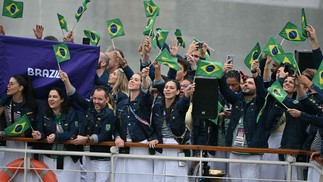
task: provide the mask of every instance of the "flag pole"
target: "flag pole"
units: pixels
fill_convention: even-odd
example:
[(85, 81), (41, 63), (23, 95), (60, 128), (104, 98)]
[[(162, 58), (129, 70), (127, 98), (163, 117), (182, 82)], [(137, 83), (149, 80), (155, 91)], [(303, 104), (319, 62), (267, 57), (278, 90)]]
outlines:
[(155, 58), (153, 62), (152, 60), (152, 63), (148, 66), (149, 68), (152, 64), (153, 66), (153, 64), (158, 56), (159, 56), (161, 52), (161, 48), (158, 54)]
[(73, 31), (75, 27), (78, 22), (77, 20), (73, 27), (71, 31)]
[(289, 109), (285, 104), (281, 103), (286, 109)]
[(63, 37), (65, 37), (63, 29), (61, 29), (62, 31)]
[(57, 60), (57, 64), (60, 71), (61, 69), (59, 62)]
[(115, 46), (113, 38), (112, 40), (111, 38), (112, 42), (113, 49), (115, 49)]
[(282, 46), (283, 43), (285, 39), (283, 38), (280, 44)]

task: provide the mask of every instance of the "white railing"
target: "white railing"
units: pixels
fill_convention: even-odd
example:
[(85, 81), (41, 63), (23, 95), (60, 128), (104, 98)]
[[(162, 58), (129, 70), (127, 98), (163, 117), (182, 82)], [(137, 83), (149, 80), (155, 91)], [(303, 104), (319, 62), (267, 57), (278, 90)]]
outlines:
[[(314, 169), (323, 175), (323, 171), (313, 164), (309, 163), (293, 162), (292, 158), (288, 157), (286, 161), (275, 161), (253, 160), (236, 160), (225, 158), (206, 158), (202, 157), (203, 150), (228, 151), (256, 153), (272, 153), (294, 155), (305, 155), (309, 156), (312, 152), (310, 151), (293, 150), (275, 149), (249, 148), (214, 147), (205, 146), (185, 145), (159, 145), (159, 147), (164, 148), (190, 149), (199, 150), (201, 157), (173, 157), (167, 156), (145, 155), (134, 155), (128, 154), (108, 153), (88, 152), (66, 151), (40, 150), (34, 149), (27, 149), (27, 142), (25, 142), (25, 149), (4, 148), (0, 148), (0, 152), (15, 152), (24, 153), (24, 164), (28, 164), (23, 167), (20, 167), (24, 169), (24, 178), (27, 182), (27, 171), (35, 169), (30, 167), (28, 158), (26, 154), (39, 154), (60, 155), (81, 156), (104, 157), (111, 157), (111, 171), (107, 171), (107, 173), (110, 173), (110, 182), (115, 182), (114, 175), (116, 174), (115, 169), (115, 163), (117, 158), (147, 159), (168, 160), (181, 161), (179, 160), (188, 161), (199, 161), (199, 169), (202, 169), (202, 162), (212, 162), (235, 163), (264, 164), (275, 165), (281, 165), (287, 167), (287, 180), (256, 179), (247, 179), (251, 181), (254, 180), (262, 181), (260, 180), (283, 181), (291, 182), (291, 172), (292, 166), (299, 166), (310, 167)], [(198, 174), (193, 176), (189, 176), (189, 178), (230, 179), (234, 179), (232, 178), (226, 177), (202, 176), (202, 170), (199, 170)], [(37, 141), (29, 138), (8, 138), (8, 140), (35, 142)], [(127, 143), (124, 145), (132, 147), (147, 147), (147, 144), (131, 143)], [(109, 146), (113, 145), (113, 142), (105, 142), (98, 144)], [(1, 169), (7, 168), (9, 167), (4, 166), (0, 166)], [(137, 174), (140, 175), (155, 175), (153, 174)], [(52, 170), (58, 170), (56, 169), (49, 169)], [(89, 172), (95, 172), (93, 171), (86, 171)], [(64, 142), (68, 144), (70, 142)]]

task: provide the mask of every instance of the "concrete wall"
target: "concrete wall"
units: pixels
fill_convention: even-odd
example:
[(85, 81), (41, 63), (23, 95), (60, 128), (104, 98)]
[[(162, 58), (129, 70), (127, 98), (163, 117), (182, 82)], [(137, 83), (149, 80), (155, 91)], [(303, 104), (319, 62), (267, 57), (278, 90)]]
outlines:
[[(287, 22), (290, 21), (300, 26), (301, 22), (301, 7), (283, 7), (275, 6), (213, 0), (155, 0), (161, 9), (160, 16), (157, 17), (155, 28), (158, 27), (171, 31), (166, 42), (170, 44), (175, 37), (174, 32), (176, 28), (181, 28), (186, 43), (188, 44), (196, 37), (205, 42), (210, 46), (216, 50), (210, 53), (212, 61), (223, 61), (228, 54), (235, 54), (235, 68), (240, 70), (247, 71), (247, 68), (243, 65), (243, 60), (258, 40), (263, 48), (270, 37), (271, 36), (276, 36)], [(88, 9), (74, 29), (76, 43), (82, 43), (83, 29), (91, 29), (97, 31), (101, 36), (100, 44), (102, 52), (112, 43), (107, 33), (106, 26), (106, 20), (120, 18), (124, 25), (126, 37), (119, 37), (114, 39), (115, 45), (123, 49), (129, 63), (135, 71), (139, 71), (137, 47), (145, 38), (142, 33), (147, 22), (143, 8), (143, 0), (93, 0), (88, 5)], [(7, 35), (29, 37), (33, 37), (33, 33), (32, 29), (36, 24), (40, 23), (45, 26), (45, 35), (54, 35), (62, 40), (62, 33), (59, 26), (56, 13), (64, 15), (71, 30), (76, 21), (74, 17), (75, 12), (78, 7), (83, 1), (79, 0), (29, 0), (24, 2), (25, 6), (23, 19), (13, 19), (1, 16), (0, 21), (5, 27)], [(321, 35), (323, 22), (322, 18), (323, 14), (322, 10), (318, 8), (305, 8), (308, 23), (315, 26), (318, 36), (320, 42), (323, 42), (323, 36)], [(294, 52), (295, 49), (300, 50), (305, 49), (312, 50), (308, 41), (304, 42), (297, 46), (289, 42), (285, 41), (282, 45), (286, 52)], [(154, 57), (158, 54), (158, 50), (153, 50), (151, 55)], [(185, 53), (185, 50), (181, 48), (180, 53)], [(282, 39), (279, 37), (276, 39), (280, 42)], [(2, 10), (2, 3), (0, 7)]]

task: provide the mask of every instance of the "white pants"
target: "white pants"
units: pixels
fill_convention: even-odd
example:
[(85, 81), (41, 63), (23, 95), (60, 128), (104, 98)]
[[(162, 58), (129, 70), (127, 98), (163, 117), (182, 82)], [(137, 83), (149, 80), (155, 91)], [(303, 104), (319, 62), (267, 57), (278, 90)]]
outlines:
[[(188, 166), (186, 161), (183, 161), (185, 165), (186, 166), (179, 166), (179, 161), (161, 160), (157, 159), (153, 161), (154, 169), (154, 174), (153, 181), (156, 182), (188, 182)], [(155, 155), (160, 156), (172, 156), (177, 157), (180, 150), (178, 149), (171, 149), (163, 148), (163, 151), (161, 155), (158, 151)], [(177, 144), (177, 142), (173, 139), (164, 139), (164, 144)]]
[[(286, 176), (286, 171), (287, 167), (286, 166), (276, 165), (267, 165), (263, 164), (262, 166), (261, 164), (261, 179), (268, 179), (285, 180)], [(271, 134), (268, 140), (268, 148), (279, 148), (280, 146), (282, 136), (282, 132), (278, 132), (276, 133), (271, 133)], [(278, 154), (271, 154), (267, 153), (263, 155), (263, 160), (272, 161), (279, 161), (279, 157)]]
[[(53, 159), (48, 157), (44, 155), (41, 155), (41, 159), (47, 166), (50, 169), (55, 173), (56, 177), (59, 182), (79, 182), (81, 181), (80, 170), (80, 162), (78, 161), (75, 163), (70, 156), (68, 156), (64, 158), (64, 162), (63, 169), (60, 169), (56, 170), (57, 168), (57, 159)], [(77, 171), (68, 171), (70, 170), (79, 170)]]
[[(252, 179), (259, 179), (260, 175), (260, 165), (258, 164), (238, 163), (229, 163), (229, 177), (234, 178), (251, 178), (249, 179), (231, 179), (232, 182), (248, 182)], [(229, 157), (230, 159), (243, 160), (261, 160), (263, 156), (259, 155), (254, 155), (238, 154), (230, 153)], [(252, 180), (254, 182), (254, 181), (258, 181), (256, 180)]]
[(91, 160), (90, 161), (90, 157), (85, 157), (86, 159), (86, 165), (84, 166), (87, 172), (86, 173), (86, 181), (89, 182), (109, 182), (110, 180), (111, 166), (111, 162), (109, 161)]
[[(307, 181), (310, 182), (323, 182), (323, 176), (316, 170), (310, 167), (308, 168), (308, 172)], [(315, 165), (320, 169), (323, 170), (323, 167), (315, 161), (311, 161), (309, 162)]]
[[(153, 160), (149, 159), (139, 159), (121, 158), (117, 158), (116, 163), (116, 168), (115, 166), (116, 171), (115, 178), (115, 182), (132, 182), (130, 181), (137, 182), (151, 182), (153, 178), (152, 176), (153, 172)], [(130, 150), (130, 154), (139, 155), (150, 155), (147, 148), (131, 147)], [(147, 141), (144, 141), (140, 143), (147, 143)]]

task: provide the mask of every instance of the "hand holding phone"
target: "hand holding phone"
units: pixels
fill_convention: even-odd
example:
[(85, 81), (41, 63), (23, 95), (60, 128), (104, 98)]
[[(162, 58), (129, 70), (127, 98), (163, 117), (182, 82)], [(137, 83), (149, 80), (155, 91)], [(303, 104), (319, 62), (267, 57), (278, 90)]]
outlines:
[(229, 64), (233, 64), (234, 56), (235, 55), (227, 55), (227, 63)]

